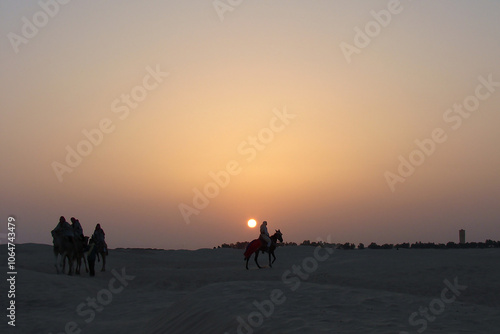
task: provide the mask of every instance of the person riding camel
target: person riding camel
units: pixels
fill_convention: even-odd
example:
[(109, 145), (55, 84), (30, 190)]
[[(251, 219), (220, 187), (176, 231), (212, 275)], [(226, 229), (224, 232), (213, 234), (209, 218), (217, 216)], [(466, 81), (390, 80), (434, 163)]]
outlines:
[(53, 237), (57, 236), (61, 236), (73, 239), (74, 235), (74, 232), (72, 227), (66, 220), (64, 216), (61, 216), (57, 225), (52, 231), (52, 235)]
[(83, 228), (82, 227), (78, 219), (77, 219), (73, 217), (70, 219), (72, 223), (71, 225), (73, 229), (75, 237), (80, 239), (83, 240), (84, 238)]
[(105, 241), (105, 234), (103, 230), (100, 225), (101, 224), (97, 224), (95, 228), (95, 230), (92, 236), (92, 237), (98, 246), (100, 245), (101, 246), (103, 251), (108, 255), (108, 251), (106, 242)]
[(263, 241), (267, 242), (267, 249), (269, 249), (271, 245), (271, 241), (267, 228), (267, 221), (263, 221), (263, 222), (260, 227), (260, 237)]

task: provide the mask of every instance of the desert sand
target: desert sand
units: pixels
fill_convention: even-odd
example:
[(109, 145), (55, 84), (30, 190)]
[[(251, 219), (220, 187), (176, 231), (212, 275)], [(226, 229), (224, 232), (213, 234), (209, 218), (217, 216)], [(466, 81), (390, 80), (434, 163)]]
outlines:
[[(228, 249), (176, 250), (110, 249), (106, 272), (100, 272), (101, 263), (96, 263), (96, 277), (90, 277), (84, 271), (80, 276), (56, 275), (51, 245), (23, 244), (17, 245), (16, 312), (16, 327), (8, 326), (6, 315), (2, 316), (1, 333), (204, 333), (467, 333), (500, 333), (500, 249), (430, 250), (337, 250), (303, 246), (281, 247), (276, 250), (277, 259), (272, 268), (257, 269), (252, 257), (249, 270), (245, 269), (242, 250)], [(9, 288), (5, 279), (0, 286), (3, 297)], [(6, 257), (2, 258), (0, 269), (6, 274)], [(267, 254), (258, 258), (261, 265), (267, 264)], [(0, 245), (1, 254), (7, 254), (6, 245)], [(6, 301), (2, 296), (5, 315)]]

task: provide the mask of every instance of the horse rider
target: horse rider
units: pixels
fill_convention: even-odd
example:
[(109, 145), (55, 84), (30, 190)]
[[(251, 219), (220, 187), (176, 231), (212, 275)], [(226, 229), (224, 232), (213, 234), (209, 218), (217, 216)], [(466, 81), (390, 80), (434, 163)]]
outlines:
[(263, 222), (260, 227), (260, 237), (263, 241), (267, 242), (267, 249), (269, 249), (271, 245), (271, 241), (267, 228), (267, 221), (263, 221)]

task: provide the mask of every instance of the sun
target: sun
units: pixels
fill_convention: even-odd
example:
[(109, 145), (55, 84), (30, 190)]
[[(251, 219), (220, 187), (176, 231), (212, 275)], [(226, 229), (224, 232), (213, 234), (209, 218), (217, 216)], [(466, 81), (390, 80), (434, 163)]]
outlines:
[(254, 219), (249, 219), (247, 223), (250, 228), (254, 228), (257, 224), (256, 220)]

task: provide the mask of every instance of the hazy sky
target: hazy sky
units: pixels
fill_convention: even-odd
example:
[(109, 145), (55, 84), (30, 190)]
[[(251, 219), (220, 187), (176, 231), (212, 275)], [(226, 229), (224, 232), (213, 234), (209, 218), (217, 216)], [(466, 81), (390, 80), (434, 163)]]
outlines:
[(500, 240), (500, 165), (500, 3), (496, 1), (352, 1), (209, 1), (22, 1), (1, 1), (0, 13), (1, 211), (5, 233), (9, 214), (17, 218), (17, 242), (51, 243), (50, 233), (61, 215), (78, 217), (88, 235), (99, 221), (103, 227), (110, 247), (200, 248), (256, 238), (259, 232), (246, 226), (247, 219), (268, 220), (270, 230), (281, 229), (287, 242), (330, 237), (333, 242), (374, 242), (458, 241), (458, 229), (465, 228), (468, 241)]

